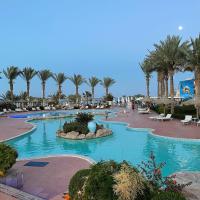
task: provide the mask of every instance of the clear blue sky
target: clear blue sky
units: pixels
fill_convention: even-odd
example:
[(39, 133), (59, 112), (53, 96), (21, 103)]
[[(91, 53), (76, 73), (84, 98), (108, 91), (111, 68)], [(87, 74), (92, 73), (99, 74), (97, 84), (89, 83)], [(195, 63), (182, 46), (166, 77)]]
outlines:
[[(181, 35), (183, 39), (187, 39), (197, 36), (200, 31), (199, 21), (200, 17), (200, 0), (169, 0), (165, 1), (161, 0), (75, 0), (36, 0), (32, 1), (22, 0), (0, 0), (0, 71), (8, 66), (13, 65), (21, 67), (32, 66), (37, 70), (48, 68), (54, 72), (65, 72), (68, 77), (76, 73), (80, 73), (85, 77), (96, 76), (100, 78), (107, 76), (111, 76), (117, 81), (116, 85), (111, 88), (113, 94), (117, 96), (126, 94), (131, 95), (138, 93), (145, 93), (145, 83), (143, 75), (138, 64), (144, 57), (147, 52), (147, 49), (151, 49), (153, 44), (164, 38), (169, 34)], [(31, 91), (31, 95), (41, 96), (41, 85), (38, 79), (36, 78), (32, 80)], [(22, 78), (17, 78), (15, 86), (15, 92), (25, 91), (26, 86)], [(67, 80), (62, 90), (66, 94), (74, 93), (74, 86)], [(6, 78), (0, 79), (0, 94), (9, 89)], [(47, 94), (56, 92), (56, 85), (52, 79), (47, 85)], [(151, 85), (151, 94), (156, 95), (156, 76), (154, 73)], [(177, 74), (175, 84), (180, 80), (193, 75), (186, 73), (184, 74)], [(103, 95), (104, 91), (100, 85), (97, 89), (97, 96)], [(82, 86), (81, 91), (89, 90), (88, 86)], [(183, 30), (179, 32), (178, 27), (183, 25)]]

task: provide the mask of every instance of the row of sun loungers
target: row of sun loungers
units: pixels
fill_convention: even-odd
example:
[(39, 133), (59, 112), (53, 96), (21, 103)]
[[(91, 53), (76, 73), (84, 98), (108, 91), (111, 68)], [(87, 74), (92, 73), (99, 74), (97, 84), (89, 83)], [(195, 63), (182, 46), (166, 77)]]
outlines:
[[(163, 113), (157, 116), (153, 116), (149, 117), (149, 119), (156, 120), (164, 121), (168, 121), (173, 119), (172, 116), (172, 114), (167, 114), (166, 117)], [(193, 122), (197, 124), (198, 127), (200, 124), (200, 120), (198, 121), (194, 121), (191, 115), (186, 115), (184, 120), (181, 120), (181, 123), (185, 124), (183, 125), (189, 124)]]
[[(15, 110), (7, 109), (3, 109), (3, 112), (0, 112), (0, 116), (2, 114), (5, 114), (15, 112), (26, 112), (31, 111), (26, 109), (28, 108), (16, 108)], [(50, 107), (48, 106), (43, 109), (45, 110), (56, 110), (56, 108), (54, 107)], [(35, 107), (37, 108), (34, 107), (30, 110), (33, 111), (41, 111), (40, 107)]]

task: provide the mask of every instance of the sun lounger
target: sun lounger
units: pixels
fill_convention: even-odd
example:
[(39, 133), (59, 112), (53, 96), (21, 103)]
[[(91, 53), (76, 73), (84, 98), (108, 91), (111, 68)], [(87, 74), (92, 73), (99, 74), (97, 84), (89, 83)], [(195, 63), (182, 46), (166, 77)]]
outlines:
[(46, 107), (43, 109), (47, 110), (50, 110), (50, 107)]
[(147, 110), (138, 110), (138, 113), (141, 114), (149, 114), (150, 113), (150, 109), (145, 109)]
[(145, 108), (138, 108), (138, 112), (142, 111), (140, 112), (144, 111), (147, 111), (149, 109)]
[(170, 117), (173, 115), (171, 114), (167, 114), (166, 117), (158, 117), (157, 120), (159, 120), (166, 121), (174, 119)]
[(161, 115), (153, 116), (149, 117), (149, 119), (156, 120), (157, 120), (157, 118), (161, 117), (165, 117), (164, 113), (159, 114)]
[(7, 109), (3, 109), (4, 114), (5, 113), (8, 113)]
[(33, 106), (32, 111), (36, 111), (36, 107), (35, 109)]
[(38, 111), (42, 110), (38, 107), (36, 107), (36, 110)]
[(22, 108), (23, 111), (27, 112), (28, 110), (26, 108)]
[(8, 109), (9, 112), (14, 112), (10, 109)]
[(54, 107), (52, 107), (52, 110), (56, 110), (56, 108)]
[(182, 120), (180, 121), (184, 124), (188, 124), (192, 122), (192, 116), (190, 115), (186, 115), (184, 120)]
[(16, 108), (15, 111), (18, 112), (22, 112), (24, 111), (20, 108)]

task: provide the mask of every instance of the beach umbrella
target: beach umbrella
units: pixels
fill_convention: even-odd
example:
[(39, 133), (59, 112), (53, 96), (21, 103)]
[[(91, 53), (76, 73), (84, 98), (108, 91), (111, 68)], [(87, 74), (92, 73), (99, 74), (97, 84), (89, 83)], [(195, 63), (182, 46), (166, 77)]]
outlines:
[(151, 98), (149, 97), (144, 97), (142, 100), (143, 102), (148, 103), (152, 102)]
[(171, 100), (170, 99), (166, 97), (162, 97), (162, 98), (155, 99), (154, 102), (159, 105), (164, 105), (164, 114), (166, 114), (166, 105), (167, 105), (171, 104)]

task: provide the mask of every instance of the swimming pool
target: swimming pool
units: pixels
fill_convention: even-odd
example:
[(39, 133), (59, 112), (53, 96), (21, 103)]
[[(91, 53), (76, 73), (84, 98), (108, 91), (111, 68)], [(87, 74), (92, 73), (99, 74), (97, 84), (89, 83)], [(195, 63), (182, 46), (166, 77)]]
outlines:
[[(17, 114), (11, 115), (8, 117), (13, 118), (28, 118), (26, 119), (33, 118), (43, 117), (54, 116), (59, 116), (68, 115), (72, 115), (78, 112), (86, 112), (86, 113), (88, 112), (101, 114), (106, 113), (104, 112), (109, 110), (102, 109), (104, 110), (96, 109), (82, 110), (76, 109), (78, 110), (74, 110), (58, 111), (50, 111), (44, 112), (44, 111), (32, 113), (29, 113), (25, 114), (27, 113), (19, 114), (21, 113)], [(112, 113), (113, 113), (117, 110), (113, 110)]]
[(185, 170), (190, 171), (200, 170), (200, 142), (190, 141), (185, 141), (163, 138), (153, 136), (146, 130), (139, 129), (135, 130), (128, 128), (126, 124), (121, 123), (103, 122), (101, 120), (101, 116), (96, 116), (95, 118), (98, 123), (104, 124), (105, 127), (112, 129), (113, 135), (103, 138), (79, 141), (74, 141), (56, 137), (56, 131), (61, 128), (65, 121), (69, 121), (73, 119), (69, 117), (64, 119), (36, 120), (32, 121), (37, 127), (37, 129), (28, 134), (6, 142), (8, 144), (17, 149), (20, 159), (26, 158), (48, 156), (48, 155), (69, 154), (78, 154), (92, 158), (96, 161), (112, 159), (118, 161), (126, 160), (135, 165), (139, 164), (142, 160), (147, 160), (151, 151), (155, 153), (158, 162), (164, 161), (168, 164), (164, 169), (164, 174), (167, 175), (177, 171), (181, 171)]

